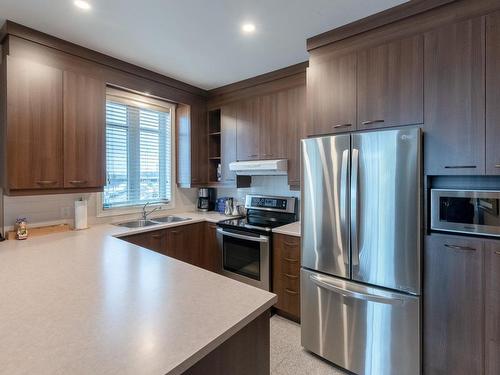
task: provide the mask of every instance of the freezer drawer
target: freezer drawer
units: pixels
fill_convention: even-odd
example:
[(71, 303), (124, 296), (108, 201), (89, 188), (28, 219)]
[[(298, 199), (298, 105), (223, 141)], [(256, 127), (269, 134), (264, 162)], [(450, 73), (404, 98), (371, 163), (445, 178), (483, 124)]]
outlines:
[(340, 366), (359, 375), (419, 375), (421, 370), (421, 347), (420, 298), (370, 287), (302, 269), (301, 274), (301, 339), (303, 347)]

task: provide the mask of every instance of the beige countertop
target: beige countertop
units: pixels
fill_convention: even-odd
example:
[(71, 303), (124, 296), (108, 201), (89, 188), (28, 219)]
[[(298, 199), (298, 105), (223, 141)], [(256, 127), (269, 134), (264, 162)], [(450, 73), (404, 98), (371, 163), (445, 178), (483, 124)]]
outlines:
[(292, 223), (279, 227), (273, 229), (272, 232), (275, 233), (293, 236), (300, 237), (301, 235), (301, 228), (300, 221)]
[[(276, 295), (267, 292), (128, 243), (114, 237), (139, 231), (108, 225), (97, 225), (87, 230), (62, 233), (33, 238), (23, 241), (6, 241), (0, 244), (0, 373), (11, 375), (33, 373), (42, 374), (180, 374), (275, 303)], [(193, 217), (192, 221), (155, 226), (149, 230), (207, 220), (218, 221), (216, 214), (183, 213), (175, 215)]]

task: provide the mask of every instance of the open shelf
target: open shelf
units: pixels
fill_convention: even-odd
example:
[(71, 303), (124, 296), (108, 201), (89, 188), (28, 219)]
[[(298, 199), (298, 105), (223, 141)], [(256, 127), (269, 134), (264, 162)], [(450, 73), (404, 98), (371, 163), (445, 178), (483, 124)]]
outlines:
[(220, 183), (217, 178), (217, 169), (221, 162), (221, 109), (216, 109), (208, 112), (208, 179), (210, 182), (215, 184)]

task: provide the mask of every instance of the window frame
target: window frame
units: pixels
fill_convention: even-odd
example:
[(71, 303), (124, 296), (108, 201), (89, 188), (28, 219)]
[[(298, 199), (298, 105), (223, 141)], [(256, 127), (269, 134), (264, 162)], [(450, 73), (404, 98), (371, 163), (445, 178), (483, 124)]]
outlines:
[[(175, 160), (176, 154), (176, 104), (150, 96), (147, 94), (137, 94), (121, 88), (116, 88), (111, 86), (107, 86), (106, 91), (106, 101), (110, 99), (119, 103), (156, 111), (165, 111), (167, 108), (170, 112), (170, 133), (171, 139), (170, 144), (171, 148), (170, 163), (170, 170), (171, 200), (168, 202), (157, 202), (149, 205), (150, 209), (159, 208), (158, 211), (174, 209), (176, 200), (176, 164)], [(97, 217), (106, 217), (141, 213), (144, 204), (139, 204), (108, 208), (103, 207), (103, 198), (104, 192), (100, 192), (97, 196), (96, 202), (97, 204)]]

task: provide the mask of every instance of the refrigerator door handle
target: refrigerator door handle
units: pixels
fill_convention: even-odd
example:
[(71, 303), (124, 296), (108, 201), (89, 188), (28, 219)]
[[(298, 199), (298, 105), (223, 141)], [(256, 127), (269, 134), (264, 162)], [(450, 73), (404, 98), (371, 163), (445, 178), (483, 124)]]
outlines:
[[(344, 150), (342, 156), (341, 172), (340, 191), (340, 213), (341, 235), (342, 251), (347, 254), (349, 250), (348, 245), (349, 244), (348, 239), (349, 234), (348, 219), (348, 204), (349, 204), (347, 191), (348, 187), (348, 177), (349, 155), (349, 150)], [(344, 263), (348, 264), (350, 258), (347, 256), (344, 261)]]
[(316, 275), (310, 275), (310, 280), (319, 287), (326, 289), (330, 291), (341, 295), (345, 297), (350, 298), (358, 299), (370, 302), (385, 304), (390, 305), (404, 305), (405, 301), (403, 299), (395, 297), (387, 297), (376, 295), (370, 293), (366, 293), (348, 290), (337, 286), (330, 283), (320, 276)]
[(353, 147), (352, 152), (352, 164), (351, 187), (351, 229), (352, 239), (351, 237), (352, 245), (352, 262), (353, 266), (359, 266), (359, 253), (358, 232), (358, 228), (357, 224), (358, 220), (358, 185), (359, 163), (359, 150)]

